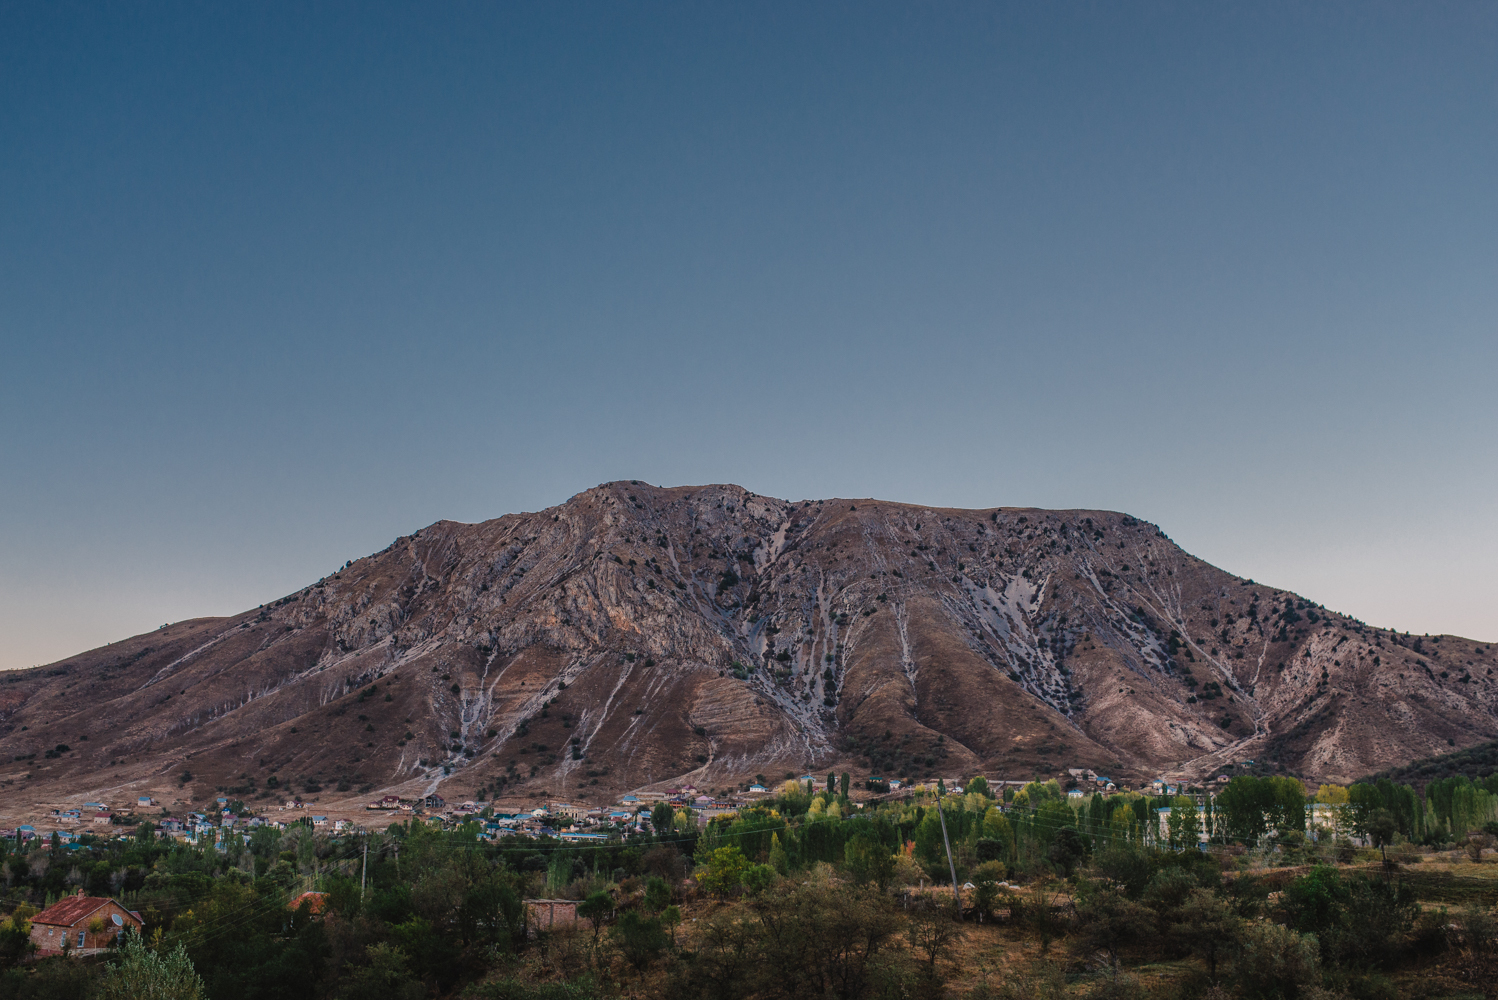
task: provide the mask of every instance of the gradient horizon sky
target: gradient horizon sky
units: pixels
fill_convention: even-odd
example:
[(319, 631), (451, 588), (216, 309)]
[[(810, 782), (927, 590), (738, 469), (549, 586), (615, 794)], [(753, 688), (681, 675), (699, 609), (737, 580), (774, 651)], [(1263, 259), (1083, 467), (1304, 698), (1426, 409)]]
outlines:
[(868, 497), (962, 507), (1021, 505), (1122, 510), (1153, 522), (1195, 556), (1381, 626), (1498, 641), (1498, 503), (1498, 5), (1355, 3), (1314, 4), (47, 5), (0, 5), (0, 668), (32, 666), (188, 617), (230, 614), (279, 597), (438, 518), (474, 521), (549, 506), (603, 481), (730, 482), (780, 498)]

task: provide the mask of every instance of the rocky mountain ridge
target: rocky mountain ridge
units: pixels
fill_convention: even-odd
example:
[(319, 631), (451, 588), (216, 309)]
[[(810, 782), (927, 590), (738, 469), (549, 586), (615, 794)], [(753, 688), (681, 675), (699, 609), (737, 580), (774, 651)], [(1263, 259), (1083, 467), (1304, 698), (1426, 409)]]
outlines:
[(441, 790), (447, 796), (539, 794), (601, 800), (625, 788), (679, 780), (713, 788), (810, 769), (913, 776), (984, 773), (1025, 777), (1083, 765), (1117, 777), (1203, 777), (1244, 758), (1316, 780), (1346, 778), (1498, 736), (1498, 649), (1458, 637), (1411, 637), (1369, 627), (1293, 595), (1234, 577), (1181, 551), (1156, 526), (1117, 512), (1002, 508), (968, 511), (868, 500), (779, 501), (730, 485), (669, 488), (620, 481), (583, 492), (557, 507), (473, 524), (439, 521), (292, 594), (232, 618), (186, 621), (47, 666), (0, 676), (0, 786), (9, 802), (38, 802), (139, 790), (187, 800), (217, 788), (260, 799), (315, 788), (352, 799), (379, 790)]

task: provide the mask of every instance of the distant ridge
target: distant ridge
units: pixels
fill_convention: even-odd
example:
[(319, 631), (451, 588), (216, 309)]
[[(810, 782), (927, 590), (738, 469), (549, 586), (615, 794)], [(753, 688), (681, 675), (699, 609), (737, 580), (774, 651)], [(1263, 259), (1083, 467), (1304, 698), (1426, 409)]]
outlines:
[(1430, 782), (1459, 775), (1474, 780), (1498, 773), (1498, 739), (1446, 754), (1417, 760), (1405, 765), (1386, 769), (1361, 780), (1371, 783), (1383, 779), (1422, 788)]

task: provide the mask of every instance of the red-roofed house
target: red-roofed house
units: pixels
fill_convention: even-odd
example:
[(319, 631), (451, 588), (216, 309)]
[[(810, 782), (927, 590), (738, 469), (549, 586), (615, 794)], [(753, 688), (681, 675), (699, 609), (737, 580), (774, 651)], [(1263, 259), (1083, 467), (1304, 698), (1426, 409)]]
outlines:
[(62, 953), (65, 942), (78, 955), (96, 954), (103, 951), (129, 927), (141, 931), (143, 922), (139, 915), (125, 908), (114, 899), (75, 895), (65, 898), (31, 918), (31, 939), (41, 955)]

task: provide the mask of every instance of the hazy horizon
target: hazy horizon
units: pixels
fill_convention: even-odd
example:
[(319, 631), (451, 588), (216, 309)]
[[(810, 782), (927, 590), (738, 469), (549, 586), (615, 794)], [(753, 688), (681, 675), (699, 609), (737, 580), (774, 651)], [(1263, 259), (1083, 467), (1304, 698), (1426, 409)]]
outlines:
[(231, 614), (280, 597), (439, 518), (473, 521), (552, 506), (603, 481), (633, 478), (667, 486), (727, 482), (782, 499), (861, 497), (954, 507), (1023, 506), (1120, 510), (1156, 524), (1193, 556), (1381, 627), (1498, 641), (1490, 566), (1498, 552), (1498, 59), (1498, 8), (1470, 4), (1142, 5), (720, 5), (440, 7), (7, 8), (0, 12), (0, 349), (0, 669), (38, 665), (185, 618)]

